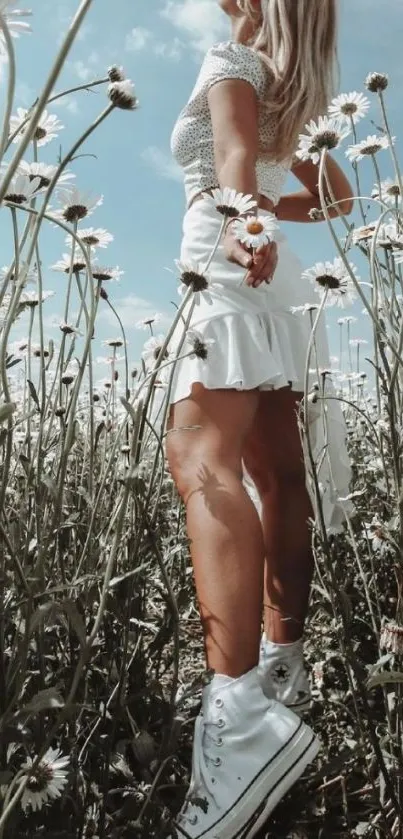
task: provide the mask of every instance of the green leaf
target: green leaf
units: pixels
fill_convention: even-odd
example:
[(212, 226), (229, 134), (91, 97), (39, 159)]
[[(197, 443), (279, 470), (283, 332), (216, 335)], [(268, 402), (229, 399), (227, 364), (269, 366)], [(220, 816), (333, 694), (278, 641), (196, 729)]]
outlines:
[(371, 689), (380, 686), (388, 684), (394, 684), (403, 683), (403, 672), (397, 671), (388, 671), (386, 672), (378, 673), (370, 677), (367, 681), (367, 689)]
[(16, 407), (15, 403), (8, 402), (1, 405), (0, 406), (0, 423), (1, 423), (7, 420), (11, 416), (14, 411)]
[(98, 446), (100, 437), (105, 427), (105, 423), (103, 420), (97, 427), (96, 429), (94, 445), (94, 451), (96, 451)]
[(56, 500), (57, 496), (57, 486), (55, 481), (52, 477), (47, 475), (43, 475), (41, 479), (41, 483), (46, 487), (53, 499)]
[(31, 397), (33, 400), (38, 410), (39, 412), (40, 410), (40, 406), (38, 397), (37, 392), (33, 383), (31, 380), (27, 379), (27, 381)]
[(18, 714), (34, 714), (45, 710), (49, 710), (64, 707), (64, 701), (62, 697), (55, 688), (50, 688), (38, 692), (31, 700), (18, 711)]
[(61, 614), (67, 617), (70, 621), (71, 625), (77, 636), (81, 645), (84, 646), (86, 642), (86, 636), (85, 625), (81, 616), (75, 604), (68, 600), (50, 603), (38, 608), (31, 617), (30, 626), (30, 635), (39, 627), (44, 620), (54, 618)]

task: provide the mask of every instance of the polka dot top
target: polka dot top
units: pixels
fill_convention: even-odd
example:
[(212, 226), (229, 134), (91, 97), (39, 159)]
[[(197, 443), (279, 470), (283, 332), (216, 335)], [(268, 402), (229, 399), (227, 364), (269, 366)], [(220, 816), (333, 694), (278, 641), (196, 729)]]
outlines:
[[(251, 84), (257, 93), (259, 102), (264, 102), (268, 81), (268, 71), (260, 57), (252, 48), (233, 42), (218, 43), (208, 50), (203, 63), (195, 86), (188, 102), (182, 110), (174, 127), (171, 139), (171, 150), (174, 157), (184, 171), (184, 181), (187, 207), (199, 192), (219, 185), (215, 167), (212, 125), (207, 93), (214, 84), (225, 79), (235, 78), (244, 80)], [(283, 163), (269, 162), (263, 157), (257, 158), (256, 167), (258, 192), (277, 204), (288, 172), (292, 164), (292, 159)], [(259, 133), (261, 147), (265, 148), (275, 135), (276, 127), (275, 118), (265, 112), (265, 107), (259, 107)]]

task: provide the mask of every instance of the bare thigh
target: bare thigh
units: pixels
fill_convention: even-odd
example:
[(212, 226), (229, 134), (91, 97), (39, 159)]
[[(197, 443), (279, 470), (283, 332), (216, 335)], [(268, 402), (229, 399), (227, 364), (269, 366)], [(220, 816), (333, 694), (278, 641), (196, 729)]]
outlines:
[(242, 478), (242, 454), (246, 438), (253, 425), (259, 403), (259, 393), (257, 389), (242, 391), (231, 389), (206, 389), (201, 383), (193, 386), (191, 396), (171, 405), (167, 428), (166, 452), (171, 473), (183, 497), (190, 489), (202, 464), (224, 464)]
[(260, 495), (262, 495), (270, 489), (274, 481), (305, 481), (305, 470), (303, 454), (296, 413), (303, 395), (287, 387), (276, 390), (259, 392), (259, 402), (253, 423), (247, 435), (243, 451), (243, 457), (246, 468), (253, 480)]

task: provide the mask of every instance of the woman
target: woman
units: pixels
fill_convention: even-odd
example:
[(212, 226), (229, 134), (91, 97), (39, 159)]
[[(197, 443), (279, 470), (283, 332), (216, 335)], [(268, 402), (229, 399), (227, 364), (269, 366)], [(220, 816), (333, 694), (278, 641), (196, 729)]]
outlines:
[[(310, 329), (308, 317), (289, 309), (317, 299), (309, 284), (301, 281), (301, 265), (280, 233), (277, 244), (266, 244), (252, 252), (236, 238), (236, 226), (232, 218), (208, 269), (211, 286), (199, 294), (189, 321), (208, 346), (208, 359), (187, 357), (177, 363), (169, 398), (171, 403), (166, 444), (171, 473), (186, 507), (188, 529), (208, 665), (216, 674), (203, 692), (202, 713), (196, 720), (191, 787), (178, 821), (178, 835), (207, 839), (251, 838), (319, 750), (312, 730), (293, 712), (309, 705), (309, 685), (303, 664), (302, 639), (313, 566), (309, 520), (313, 512), (295, 412), (303, 394), (303, 379)], [(181, 256), (184, 265), (205, 265), (223, 222), (212, 197), (212, 189), (228, 187), (257, 201), (259, 217), (308, 222), (310, 209), (318, 205), (318, 169), (311, 162), (298, 163), (293, 155), (305, 123), (325, 112), (334, 90), (333, 75), (336, 64), (336, 0), (219, 0), (231, 23), (231, 40), (209, 49), (194, 90), (173, 131), (172, 151), (184, 170), (187, 201)], [(330, 416), (330, 450), (340, 487), (346, 494), (350, 477), (342, 415), (336, 402)], [(352, 212), (352, 189), (335, 161), (328, 159), (329, 180), (342, 212)], [(316, 331), (316, 351), (321, 366), (330, 366), (324, 323)], [(289, 169), (303, 183), (304, 191), (279, 197)], [(259, 494), (260, 516), (244, 485), (245, 470)], [(338, 518), (337, 499), (329, 494), (326, 510), (328, 526)], [(261, 640), (261, 621), (264, 598), (265, 632)]]

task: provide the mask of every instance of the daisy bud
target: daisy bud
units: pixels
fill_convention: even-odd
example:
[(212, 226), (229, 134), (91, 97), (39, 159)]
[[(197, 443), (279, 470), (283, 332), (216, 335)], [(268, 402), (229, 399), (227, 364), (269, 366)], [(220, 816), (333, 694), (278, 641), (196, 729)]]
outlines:
[(100, 399), (100, 397), (98, 393), (94, 392), (93, 395), (93, 402), (95, 403), (99, 401)]
[(138, 101), (134, 91), (134, 84), (129, 80), (120, 81), (111, 83), (108, 88), (108, 97), (115, 106), (121, 109), (128, 110), (134, 110), (138, 105)]
[(66, 412), (66, 408), (62, 407), (60, 407), (55, 410), (55, 415), (60, 418), (65, 415)]
[(104, 288), (102, 286), (100, 289), (100, 297), (105, 300), (108, 300), (108, 295)]
[(387, 74), (379, 73), (375, 72), (368, 75), (365, 81), (365, 85), (370, 92), (376, 93), (382, 91), (386, 89), (388, 85), (389, 79)]
[(119, 82), (125, 80), (125, 75), (122, 67), (118, 67), (117, 65), (113, 65), (108, 68), (107, 74), (110, 82)]

